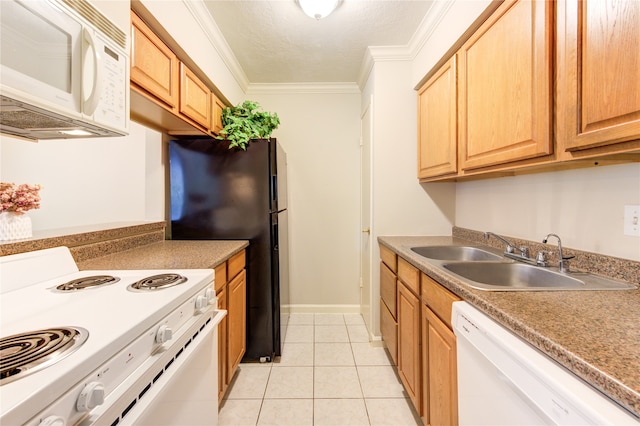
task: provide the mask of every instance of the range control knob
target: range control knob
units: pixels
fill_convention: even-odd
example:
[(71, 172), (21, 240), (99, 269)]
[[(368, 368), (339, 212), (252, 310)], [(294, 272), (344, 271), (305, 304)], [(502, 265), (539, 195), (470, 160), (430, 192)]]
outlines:
[(104, 403), (104, 385), (99, 382), (90, 382), (84, 387), (79, 396), (76, 403), (76, 408), (79, 412), (83, 412), (91, 410), (96, 407)]
[(39, 426), (66, 426), (66, 422), (65, 419), (59, 416), (48, 416), (39, 423)]
[(156, 337), (155, 339), (157, 343), (162, 344), (172, 339), (173, 335), (172, 330), (168, 325), (164, 324), (160, 325), (156, 333)]
[(209, 302), (207, 297), (204, 295), (200, 295), (196, 297), (195, 304), (195, 308), (196, 310), (200, 310), (204, 308), (208, 305)]
[(215, 299), (216, 294), (214, 289), (212, 288), (208, 288), (205, 292), (205, 296), (209, 304), (211, 304)]

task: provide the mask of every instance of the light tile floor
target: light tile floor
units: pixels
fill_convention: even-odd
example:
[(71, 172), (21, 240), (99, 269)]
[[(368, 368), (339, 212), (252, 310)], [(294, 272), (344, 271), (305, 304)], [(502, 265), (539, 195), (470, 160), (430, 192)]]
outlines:
[(241, 363), (220, 408), (219, 426), (267, 425), (292, 426), (313, 425), (342, 426), (377, 425), (409, 426), (421, 424), (399, 380), (397, 373), (384, 348), (369, 345), (367, 329), (360, 314), (292, 314), (284, 341), (283, 355), (271, 363)]

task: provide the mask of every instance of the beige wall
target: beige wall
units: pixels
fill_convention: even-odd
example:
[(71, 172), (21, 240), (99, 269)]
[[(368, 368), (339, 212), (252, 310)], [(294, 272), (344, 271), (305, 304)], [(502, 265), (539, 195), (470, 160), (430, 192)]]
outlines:
[(420, 185), (417, 178), (417, 98), (411, 84), (411, 61), (376, 61), (373, 70), (363, 91), (362, 108), (366, 107), (369, 97), (373, 97), (372, 187), (372, 245), (373, 249), (371, 267), (371, 308), (363, 310), (370, 315), (365, 320), (372, 335), (379, 337), (379, 250), (376, 237), (383, 235), (450, 235), (455, 213), (455, 184)]
[(484, 180), (457, 184), (456, 199), (456, 225), (473, 229), (491, 231), (502, 234), (540, 241), (549, 233), (557, 233), (562, 239), (562, 243), (567, 247), (640, 261), (640, 237), (624, 236), (623, 217), (625, 204), (640, 204), (640, 163), (629, 164)]
[(306, 93), (302, 90), (296, 93), (279, 92), (277, 89), (268, 93), (256, 94), (249, 92), (248, 97), (259, 102), (264, 110), (277, 112), (281, 121), (280, 128), (273, 133), (287, 153), (288, 167), (290, 258), (290, 297), (293, 310), (338, 311), (357, 311), (359, 300), (359, 138), (360, 96), (356, 93)]
[(131, 123), (129, 136), (123, 137), (65, 140), (45, 140), (37, 142), (30, 142), (2, 135), (0, 139), (0, 181), (20, 183), (38, 183), (42, 185), (40, 209), (30, 211), (34, 231), (126, 221), (164, 220), (164, 170), (161, 134), (135, 123)]

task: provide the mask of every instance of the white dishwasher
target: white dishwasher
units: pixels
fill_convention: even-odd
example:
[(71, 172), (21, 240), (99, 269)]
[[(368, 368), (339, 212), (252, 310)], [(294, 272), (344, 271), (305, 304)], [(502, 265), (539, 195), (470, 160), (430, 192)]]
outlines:
[(457, 341), (458, 408), (460, 425), (639, 425), (640, 420), (581, 380), (564, 368), (466, 302), (454, 302), (452, 314), (452, 322)]

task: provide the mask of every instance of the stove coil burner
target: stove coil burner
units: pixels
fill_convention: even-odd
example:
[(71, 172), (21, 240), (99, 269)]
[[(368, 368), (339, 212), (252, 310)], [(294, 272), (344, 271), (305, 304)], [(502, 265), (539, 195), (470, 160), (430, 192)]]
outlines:
[(173, 273), (167, 273), (163, 274), (160, 274), (147, 277), (136, 282), (130, 285), (128, 289), (132, 291), (153, 291), (167, 288), (181, 284), (187, 281), (187, 278), (181, 275)]
[(17, 334), (0, 339), (0, 385), (6, 384), (56, 363), (76, 350), (88, 339), (88, 330), (78, 327), (60, 327)]
[(95, 276), (91, 276), (75, 279), (63, 284), (57, 286), (55, 290), (64, 291), (75, 291), (88, 289), (98, 287), (100, 286), (113, 284), (121, 280), (120, 278), (107, 275), (97, 275)]

